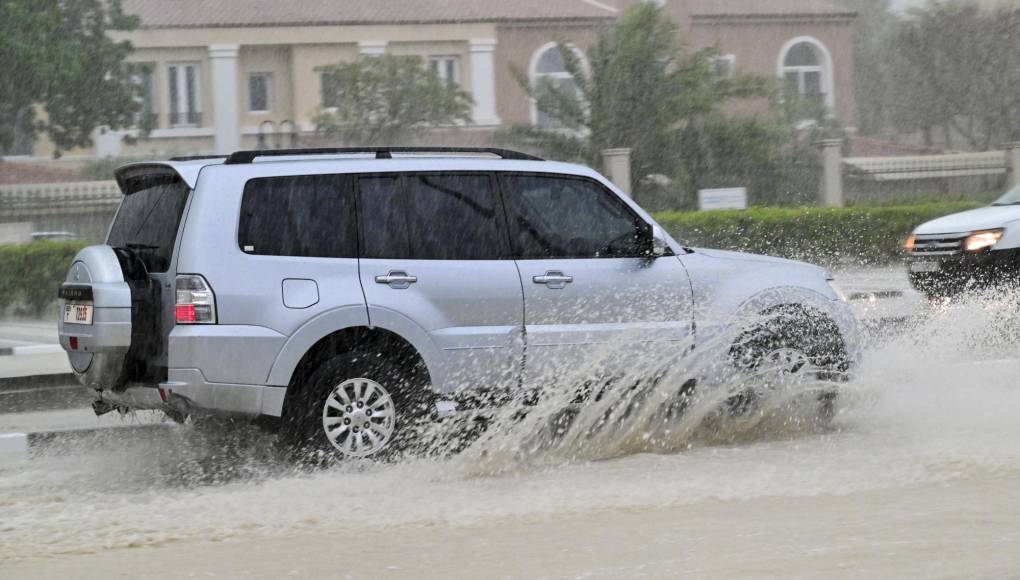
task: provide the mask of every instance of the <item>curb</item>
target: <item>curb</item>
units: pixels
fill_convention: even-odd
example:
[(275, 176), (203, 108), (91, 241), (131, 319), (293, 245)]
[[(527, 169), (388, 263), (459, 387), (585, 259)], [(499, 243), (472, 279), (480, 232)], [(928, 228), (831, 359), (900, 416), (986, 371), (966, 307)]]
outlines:
[(60, 353), (64, 352), (60, 344), (45, 344), (43, 345), (35, 345), (0, 348), (0, 356), (51, 354)]
[(0, 393), (11, 390), (28, 389), (35, 389), (58, 388), (72, 386), (81, 386), (74, 374), (68, 373), (58, 373), (56, 374), (32, 375), (16, 377), (0, 378)]
[(31, 459), (35, 448), (44, 447), (48, 445), (63, 443), (71, 443), (79, 439), (120, 432), (118, 436), (129, 437), (132, 432), (173, 429), (178, 427), (176, 423), (166, 422), (159, 423), (67, 429), (22, 433), (22, 432), (0, 433), (0, 464), (5, 461), (22, 461)]
[(0, 433), (0, 461), (8, 459), (27, 459), (29, 453), (28, 436), (24, 433)]

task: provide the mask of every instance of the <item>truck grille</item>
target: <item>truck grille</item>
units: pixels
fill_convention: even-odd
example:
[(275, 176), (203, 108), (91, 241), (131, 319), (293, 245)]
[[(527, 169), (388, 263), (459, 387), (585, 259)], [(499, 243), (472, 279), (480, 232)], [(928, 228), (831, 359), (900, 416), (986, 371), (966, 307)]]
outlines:
[(916, 235), (913, 248), (911, 255), (916, 257), (937, 256), (950, 256), (962, 253), (962, 243), (969, 234), (963, 234), (936, 234)]

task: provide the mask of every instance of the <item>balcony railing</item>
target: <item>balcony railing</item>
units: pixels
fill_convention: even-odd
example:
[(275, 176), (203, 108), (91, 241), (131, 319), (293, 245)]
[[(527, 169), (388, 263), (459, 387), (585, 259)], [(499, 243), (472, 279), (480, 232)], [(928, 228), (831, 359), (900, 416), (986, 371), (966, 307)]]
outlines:
[(169, 113), (169, 123), (171, 127), (198, 127), (202, 125), (202, 113), (198, 112), (183, 112), (179, 113)]

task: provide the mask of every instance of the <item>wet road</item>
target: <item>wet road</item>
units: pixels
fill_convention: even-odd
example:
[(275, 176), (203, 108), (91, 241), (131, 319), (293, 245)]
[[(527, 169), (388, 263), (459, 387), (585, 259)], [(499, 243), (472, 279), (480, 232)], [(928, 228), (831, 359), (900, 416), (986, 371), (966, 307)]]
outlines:
[(512, 454), (502, 446), (441, 460), (416, 460), (395, 465), (349, 464), (322, 471), (294, 471), (273, 460), (269, 439), (255, 431), (169, 427), (135, 433), (129, 438), (107, 435), (56, 446), (31, 461), (0, 465), (0, 578), (88, 577), (519, 578), (715, 577), (1008, 576), (1020, 570), (1020, 331), (1014, 303), (1006, 299), (932, 311), (904, 333), (874, 344), (829, 428), (785, 419), (780, 409), (719, 430), (692, 429), (666, 447), (645, 445), (640, 437), (605, 441), (581, 454)]

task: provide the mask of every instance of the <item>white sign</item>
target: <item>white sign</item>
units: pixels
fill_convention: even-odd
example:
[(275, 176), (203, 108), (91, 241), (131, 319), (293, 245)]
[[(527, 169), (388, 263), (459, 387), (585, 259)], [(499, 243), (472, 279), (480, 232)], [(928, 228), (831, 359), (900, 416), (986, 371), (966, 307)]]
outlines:
[(707, 189), (699, 190), (698, 197), (700, 210), (706, 210), (737, 209), (747, 209), (747, 195), (746, 188), (729, 188), (725, 189)]

